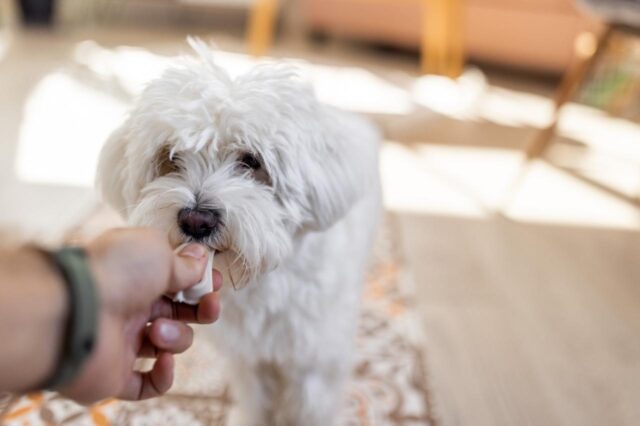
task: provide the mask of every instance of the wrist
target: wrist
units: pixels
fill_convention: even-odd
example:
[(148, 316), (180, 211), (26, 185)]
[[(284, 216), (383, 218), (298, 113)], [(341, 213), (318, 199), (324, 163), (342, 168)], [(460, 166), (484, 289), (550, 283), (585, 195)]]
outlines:
[(25, 248), (2, 255), (3, 263), (1, 270), (4, 277), (0, 283), (1, 299), (4, 313), (0, 322), (0, 337), (9, 344), (3, 346), (8, 350), (0, 355), (3, 359), (3, 377), (0, 382), (6, 390), (19, 391), (31, 390), (42, 384), (54, 372), (61, 355), (68, 309), (68, 301), (63, 280), (52, 264), (36, 248)]

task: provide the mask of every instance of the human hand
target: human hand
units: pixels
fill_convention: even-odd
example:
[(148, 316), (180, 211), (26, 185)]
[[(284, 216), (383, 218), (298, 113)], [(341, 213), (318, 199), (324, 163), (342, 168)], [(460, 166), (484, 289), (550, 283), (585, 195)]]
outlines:
[[(217, 291), (222, 285), (221, 275), (214, 270), (214, 292), (204, 296), (197, 306), (175, 303), (162, 295), (184, 290), (198, 283), (202, 277), (207, 263), (207, 251), (203, 245), (190, 244), (175, 255), (165, 235), (155, 230), (143, 229), (122, 229), (107, 232), (87, 246), (88, 259), (100, 299), (99, 328), (95, 348), (77, 378), (60, 392), (80, 402), (88, 403), (113, 396), (123, 399), (136, 400), (160, 396), (171, 387), (173, 380), (173, 354), (183, 352), (192, 345), (193, 331), (185, 322), (212, 323), (218, 318), (220, 307)], [(156, 358), (152, 370), (145, 373), (134, 371), (134, 362), (138, 357)]]

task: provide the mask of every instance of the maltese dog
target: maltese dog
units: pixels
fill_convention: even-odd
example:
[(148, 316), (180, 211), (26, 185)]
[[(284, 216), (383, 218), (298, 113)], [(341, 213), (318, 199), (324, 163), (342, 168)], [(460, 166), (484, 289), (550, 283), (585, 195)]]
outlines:
[(215, 267), (222, 272), (225, 284), (221, 292), (222, 316), (210, 330), (226, 362), (235, 402), (229, 416), (229, 424), (247, 426), (279, 425), (304, 426), (331, 425), (341, 404), (345, 382), (349, 377), (364, 273), (380, 212), (378, 165), (379, 134), (366, 120), (319, 103), (310, 89), (289, 66), (261, 65), (234, 79), (214, 63), (210, 49), (201, 42), (191, 41), (197, 57), (186, 58), (147, 85), (123, 125), (112, 133), (101, 153), (98, 170), (98, 185), (106, 201), (135, 226), (149, 226), (165, 230), (174, 247), (193, 241), (205, 244), (215, 255)]

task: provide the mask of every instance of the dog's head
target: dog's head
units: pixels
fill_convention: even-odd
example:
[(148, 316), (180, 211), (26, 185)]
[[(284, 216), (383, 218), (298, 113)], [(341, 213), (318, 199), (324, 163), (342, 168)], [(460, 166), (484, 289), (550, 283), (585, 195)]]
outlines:
[(145, 89), (125, 123), (111, 135), (100, 157), (98, 176), (99, 187), (107, 201), (124, 215), (132, 225), (157, 227), (167, 231), (173, 245), (189, 241), (199, 241), (227, 256), (229, 274), (237, 285), (247, 284), (261, 274), (274, 268), (293, 252), (297, 237), (308, 231), (320, 231), (329, 227), (346, 213), (368, 184), (362, 156), (372, 152), (371, 148), (362, 150), (362, 145), (373, 141), (367, 126), (354, 125), (354, 120), (341, 120), (342, 115), (316, 101), (310, 89), (300, 81), (291, 69), (275, 65), (257, 67), (245, 75), (232, 79), (212, 62), (210, 50), (200, 44), (195, 44), (199, 57), (167, 71)]

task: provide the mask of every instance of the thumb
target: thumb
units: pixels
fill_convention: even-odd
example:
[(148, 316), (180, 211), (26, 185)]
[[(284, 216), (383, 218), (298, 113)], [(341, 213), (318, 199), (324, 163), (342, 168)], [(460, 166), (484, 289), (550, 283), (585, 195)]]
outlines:
[(200, 244), (193, 243), (187, 245), (180, 250), (174, 257), (172, 272), (172, 276), (169, 285), (168, 292), (178, 292), (186, 289), (200, 282), (204, 274), (208, 259), (206, 247)]

